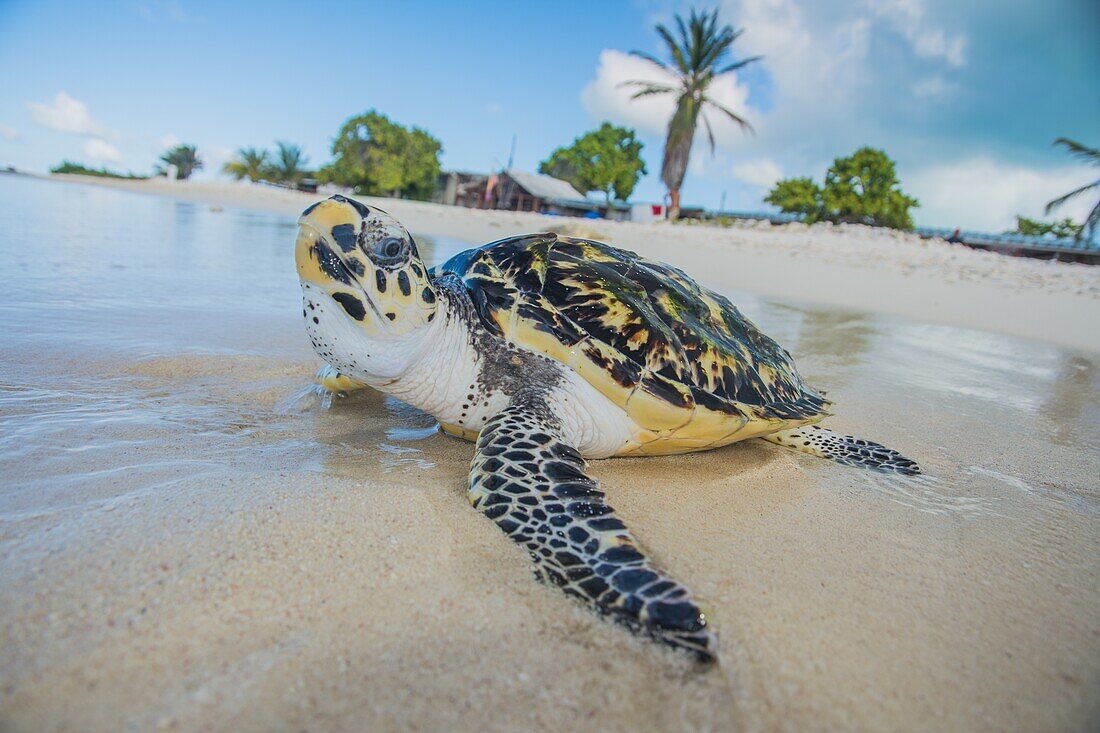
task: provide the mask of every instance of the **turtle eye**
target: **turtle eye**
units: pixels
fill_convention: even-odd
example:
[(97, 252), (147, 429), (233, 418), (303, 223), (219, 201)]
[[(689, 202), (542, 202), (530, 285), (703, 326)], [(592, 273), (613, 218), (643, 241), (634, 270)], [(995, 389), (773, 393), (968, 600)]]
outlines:
[(405, 249), (405, 245), (403, 241), (394, 237), (389, 237), (380, 241), (375, 249), (377, 255), (381, 260), (391, 261), (399, 259), (403, 254)]

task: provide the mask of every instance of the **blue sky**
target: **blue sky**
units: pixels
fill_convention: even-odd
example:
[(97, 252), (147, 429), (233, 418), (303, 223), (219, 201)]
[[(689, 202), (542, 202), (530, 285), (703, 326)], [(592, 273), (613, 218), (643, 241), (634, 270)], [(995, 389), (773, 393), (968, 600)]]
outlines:
[[(671, 1), (571, 2), (287, 2), (237, 3), (166, 0), (71, 2), (0, 0), (0, 164), (42, 171), (64, 158), (147, 172), (165, 145), (178, 140), (198, 144), (212, 177), (235, 148), (287, 140), (302, 144), (315, 165), (327, 160), (331, 139), (346, 118), (374, 107), (398, 121), (423, 126), (443, 141), (445, 167), (484, 171), (505, 165), (513, 132), (518, 136), (516, 167), (531, 170), (556, 147), (607, 119), (639, 129), (650, 171), (633, 198), (659, 201), (662, 133), (670, 102), (631, 103), (617, 84), (628, 78), (660, 78), (626, 51), (662, 52), (651, 26), (691, 6)], [(765, 54), (765, 60), (741, 77), (723, 78), (713, 92), (753, 120), (758, 132), (750, 137), (718, 122), (719, 148), (713, 157), (699, 135), (684, 193), (686, 203), (716, 207), (725, 193), (726, 208), (761, 209), (761, 197), (777, 176), (810, 175), (820, 179), (831, 160), (866, 143), (884, 148), (897, 160), (905, 189), (921, 200), (918, 223), (1004, 229), (1014, 213), (1039, 214), (1044, 201), (1090, 179), (1091, 174), (1049, 144), (1061, 134), (1100, 145), (1100, 4), (1092, 0), (951, 2), (932, 0), (724, 0), (698, 7), (718, 7), (726, 21), (746, 29), (735, 55)]]

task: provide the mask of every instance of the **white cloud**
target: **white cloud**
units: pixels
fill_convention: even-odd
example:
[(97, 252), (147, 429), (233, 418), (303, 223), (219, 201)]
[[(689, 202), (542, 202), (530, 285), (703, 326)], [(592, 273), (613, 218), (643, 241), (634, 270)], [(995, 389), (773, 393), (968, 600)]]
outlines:
[(59, 91), (51, 103), (26, 102), (26, 106), (30, 111), (35, 122), (45, 127), (62, 132), (101, 137), (115, 137), (114, 133), (91, 117), (87, 107), (84, 103), (72, 97), (64, 91)]
[(179, 137), (172, 133), (168, 133), (160, 138), (158, 141), (159, 146), (164, 149), (169, 149), (178, 146), (181, 142)]
[(948, 37), (944, 31), (940, 29), (920, 31), (911, 37), (916, 53), (920, 56), (934, 58), (943, 58), (951, 66), (960, 67), (965, 64), (966, 37), (959, 35)]
[[(596, 77), (582, 91), (581, 100), (590, 117), (597, 121), (606, 120), (635, 128), (643, 133), (662, 138), (674, 110), (675, 98), (673, 94), (649, 96), (631, 100), (638, 87), (621, 87), (622, 82), (639, 80), (661, 84), (675, 84), (674, 77), (646, 60), (613, 50), (605, 50), (600, 54)], [(747, 105), (748, 91), (733, 73), (716, 78), (708, 92), (713, 99), (751, 122), (759, 115)], [(737, 125), (720, 113), (712, 111), (708, 115), (719, 147), (733, 147), (743, 134)], [(705, 128), (701, 119), (699, 124), (702, 141), (706, 140)]]
[(782, 168), (771, 159), (763, 158), (734, 165), (732, 169), (733, 175), (740, 180), (758, 187), (770, 189), (783, 175)]
[(22, 133), (15, 128), (4, 124), (0, 124), (0, 138), (10, 142), (17, 141), (22, 139)]
[(581, 101), (589, 115), (595, 120), (606, 120), (630, 126), (650, 135), (661, 135), (671, 116), (673, 108), (673, 101), (663, 96), (650, 96), (635, 100), (629, 99), (633, 91), (619, 86), (624, 81), (642, 79), (671, 83), (671, 78), (648, 62), (618, 51), (604, 50), (600, 55), (595, 79), (586, 86), (581, 94)]
[(121, 153), (115, 146), (99, 138), (92, 137), (85, 142), (82, 148), (84, 155), (94, 160), (105, 162), (116, 163), (121, 162)]
[(848, 17), (838, 14), (832, 15), (827, 23), (820, 22), (806, 10), (814, 5), (805, 6), (796, 0), (726, 0), (724, 17), (735, 19), (737, 25), (747, 30), (734, 45), (739, 55), (764, 55), (763, 65), (774, 81), (777, 106), (787, 100), (818, 100), (831, 102), (821, 107), (832, 107), (849, 94), (861, 76), (862, 66), (868, 51), (870, 24), (867, 18), (860, 16)]
[(947, 98), (954, 94), (957, 90), (957, 86), (946, 81), (941, 76), (933, 76), (918, 81), (913, 85), (912, 92), (915, 97), (922, 100), (942, 100)]
[[(1016, 214), (1045, 220), (1043, 211), (1046, 202), (1089, 182), (1095, 177), (1091, 170), (1082, 166), (1069, 166), (1046, 170), (1007, 164), (988, 158), (981, 157), (945, 164), (930, 166), (902, 176), (904, 190), (919, 198), (921, 206), (913, 213), (918, 221), (945, 227), (960, 226), (995, 232), (1014, 228)], [(1080, 223), (1095, 202), (1095, 198), (1080, 197), (1063, 206), (1052, 215), (1058, 218), (1070, 217)]]
[(942, 28), (928, 26), (925, 21), (925, 8), (922, 0), (865, 0), (866, 6), (892, 29), (908, 40), (916, 54), (921, 57), (944, 60), (953, 67), (964, 66), (967, 37), (963, 34), (948, 35)]

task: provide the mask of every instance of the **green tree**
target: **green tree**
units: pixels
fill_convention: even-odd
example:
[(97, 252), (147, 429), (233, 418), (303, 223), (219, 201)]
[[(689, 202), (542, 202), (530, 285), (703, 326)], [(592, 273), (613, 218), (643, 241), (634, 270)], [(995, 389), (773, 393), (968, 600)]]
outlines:
[(267, 168), (267, 174), (272, 180), (290, 185), (296, 185), (307, 176), (306, 166), (307, 160), (301, 147), (287, 142), (276, 142), (277, 149), (270, 164)]
[(778, 181), (773, 188), (763, 200), (777, 207), (783, 212), (801, 214), (810, 222), (819, 220), (823, 214), (822, 190), (809, 176)]
[(901, 192), (894, 162), (881, 150), (865, 147), (844, 158), (837, 158), (826, 173), (824, 185), (820, 188), (809, 178), (780, 180), (764, 199), (787, 213), (802, 214), (807, 222), (822, 221), (860, 223), (902, 229), (911, 229), (913, 224), (909, 209), (919, 206), (919, 201)]
[(1017, 225), (1013, 233), (1041, 237), (1049, 234), (1055, 237), (1067, 239), (1080, 239), (1084, 224), (1076, 224), (1069, 218), (1053, 222), (1044, 222), (1035, 220), (1022, 216), (1016, 216)]
[[(1057, 138), (1053, 144), (1063, 146), (1074, 156), (1095, 167), (1100, 165), (1100, 150), (1088, 147), (1080, 143), (1067, 138)], [(1100, 178), (1047, 203), (1045, 210), (1047, 215), (1071, 199), (1095, 189), (1100, 190)], [(1100, 201), (1099, 199), (1087, 216), (1081, 231), (1076, 238), (1084, 237), (1091, 240), (1100, 224)]]
[(883, 151), (864, 146), (849, 157), (836, 159), (826, 175), (822, 196), (823, 205), (827, 216), (833, 221), (859, 223), (901, 229), (913, 229), (913, 224), (909, 209), (920, 205), (917, 200), (901, 192), (893, 161)]
[(332, 146), (334, 161), (319, 172), (319, 177), (323, 180), (355, 188), (357, 192), (372, 195), (406, 196), (423, 199), (429, 198), (433, 193), (440, 170), (439, 157), (443, 147), (438, 140), (420, 128), (407, 128), (390, 120), (385, 116), (372, 110), (363, 115), (351, 118), (344, 124)]
[(591, 131), (575, 139), (572, 146), (555, 149), (548, 159), (539, 164), (539, 172), (566, 180), (583, 193), (597, 190), (603, 192), (609, 201), (613, 193), (618, 200), (626, 200), (632, 193), (640, 176), (647, 172), (640, 155), (644, 144), (635, 139), (635, 131), (605, 122), (597, 130)]
[(717, 11), (698, 13), (693, 9), (686, 24), (681, 15), (676, 15), (677, 37), (662, 23), (654, 28), (667, 47), (671, 63), (663, 61), (650, 54), (638, 51), (630, 53), (650, 62), (674, 78), (674, 82), (627, 81), (623, 85), (640, 87), (631, 99), (655, 95), (673, 95), (676, 99), (675, 110), (669, 122), (662, 164), (661, 179), (669, 191), (671, 201), (669, 219), (678, 219), (680, 207), (680, 192), (686, 172), (695, 133), (701, 116), (708, 135), (712, 154), (715, 146), (714, 134), (705, 111), (713, 108), (751, 133), (752, 128), (746, 120), (708, 95), (709, 86), (720, 75), (737, 70), (761, 58), (753, 57), (726, 64), (730, 47), (743, 31), (724, 25), (719, 28)]
[[(184, 180), (188, 179), (194, 171), (203, 169), (203, 162), (197, 153), (196, 147), (192, 145), (180, 144), (169, 150), (161, 156), (160, 160), (164, 162), (166, 166), (174, 164), (177, 168), (177, 179)], [(164, 168), (159, 168), (159, 172), (164, 172)]]
[(246, 178), (252, 181), (257, 181), (265, 178), (268, 162), (268, 151), (251, 147), (239, 148), (234, 159), (224, 164), (223, 171), (238, 180)]

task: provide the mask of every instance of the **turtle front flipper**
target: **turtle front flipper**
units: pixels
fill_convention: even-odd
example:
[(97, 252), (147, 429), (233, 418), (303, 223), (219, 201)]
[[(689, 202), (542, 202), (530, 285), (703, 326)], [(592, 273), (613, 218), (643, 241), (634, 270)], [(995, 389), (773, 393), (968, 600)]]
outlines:
[(514, 541), (526, 547), (534, 561), (537, 575), (634, 628), (639, 629), (672, 646), (688, 650), (705, 661), (715, 659), (715, 639), (689, 590), (654, 567), (623, 522), (615, 516), (597, 482), (585, 473), (586, 463), (577, 450), (559, 438), (558, 420), (540, 396), (515, 400), (512, 405), (489, 420), (481, 431), (471, 469), (469, 493), (471, 504), (496, 522)]
[(347, 393), (367, 388), (366, 384), (339, 372), (335, 367), (326, 363), (316, 373), (314, 381), (318, 388), (329, 393)]

